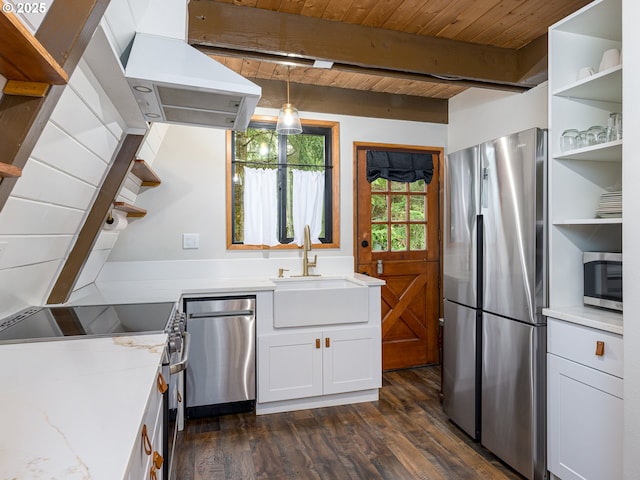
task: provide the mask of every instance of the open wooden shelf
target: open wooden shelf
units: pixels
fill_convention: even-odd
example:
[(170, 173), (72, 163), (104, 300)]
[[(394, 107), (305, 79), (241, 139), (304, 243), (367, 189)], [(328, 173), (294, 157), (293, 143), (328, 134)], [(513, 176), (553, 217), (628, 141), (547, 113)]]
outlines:
[(152, 170), (149, 164), (145, 161), (141, 159), (136, 159), (132, 168), (131, 173), (137, 177), (142, 181), (141, 186), (146, 187), (155, 187), (161, 184), (161, 180), (159, 176)]
[(4, 163), (0, 163), (0, 178), (6, 177), (9, 178), (16, 178), (22, 176), (22, 170), (18, 167)]
[[(68, 83), (68, 75), (49, 53), (13, 13), (3, 13), (0, 17), (0, 66), (0, 73), (9, 80), (29, 82), (40, 82), (48, 84), (60, 85)], [(0, 6), (4, 5), (4, 1), (0, 0)]]
[(127, 217), (132, 218), (140, 218), (145, 216), (147, 212), (145, 209), (135, 206), (125, 202), (114, 202), (114, 208), (117, 210), (122, 211), (127, 213)]

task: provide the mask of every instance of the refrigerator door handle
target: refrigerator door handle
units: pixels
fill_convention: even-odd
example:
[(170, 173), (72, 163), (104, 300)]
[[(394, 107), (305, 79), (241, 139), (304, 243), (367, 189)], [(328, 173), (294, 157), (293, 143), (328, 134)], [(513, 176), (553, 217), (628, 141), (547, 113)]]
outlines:
[(484, 209), (488, 207), (488, 190), (489, 168), (485, 166), (482, 170), (481, 196), (481, 208)]

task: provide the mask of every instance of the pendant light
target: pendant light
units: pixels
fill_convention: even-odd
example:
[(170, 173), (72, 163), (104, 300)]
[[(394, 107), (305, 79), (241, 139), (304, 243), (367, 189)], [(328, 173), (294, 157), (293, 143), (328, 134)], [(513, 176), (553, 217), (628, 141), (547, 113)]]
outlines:
[(302, 132), (302, 129), (298, 111), (290, 102), (289, 96), (290, 84), (290, 67), (288, 67), (287, 88), (287, 103), (284, 104), (280, 110), (276, 127), (276, 133), (284, 135), (298, 134)]

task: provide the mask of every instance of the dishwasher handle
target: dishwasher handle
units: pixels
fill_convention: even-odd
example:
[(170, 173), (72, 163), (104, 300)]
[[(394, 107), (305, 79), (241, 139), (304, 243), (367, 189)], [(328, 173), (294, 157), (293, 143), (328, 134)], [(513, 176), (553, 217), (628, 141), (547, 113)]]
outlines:
[(208, 318), (223, 317), (236, 317), (253, 316), (255, 311), (249, 310), (229, 310), (227, 311), (214, 311), (206, 312), (190, 313), (189, 316), (190, 319)]
[(190, 333), (185, 331), (184, 334), (184, 340), (182, 353), (182, 357), (180, 361), (174, 364), (170, 365), (169, 369), (170, 375), (174, 375), (183, 371), (187, 368), (188, 361), (189, 357), (190, 345), (191, 337)]

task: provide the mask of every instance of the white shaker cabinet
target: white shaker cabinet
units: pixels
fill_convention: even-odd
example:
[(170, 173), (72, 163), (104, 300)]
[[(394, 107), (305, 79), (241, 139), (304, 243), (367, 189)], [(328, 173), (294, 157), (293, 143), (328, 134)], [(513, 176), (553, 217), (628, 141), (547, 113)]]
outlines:
[(548, 317), (548, 469), (556, 479), (569, 480), (622, 480), (623, 405), (622, 336)]
[(163, 387), (166, 383), (159, 369), (157, 373), (156, 380), (151, 390), (145, 411), (140, 425), (138, 429), (138, 433), (125, 478), (127, 480), (139, 480), (143, 479), (162, 480), (163, 476), (163, 464), (165, 460), (163, 456)]
[(319, 396), (379, 388), (381, 384), (381, 370), (380, 327), (362, 327), (325, 329), (314, 329), (297, 333), (287, 333), (261, 336), (258, 340), (258, 362), (259, 368), (258, 395), (261, 402), (270, 402)]

